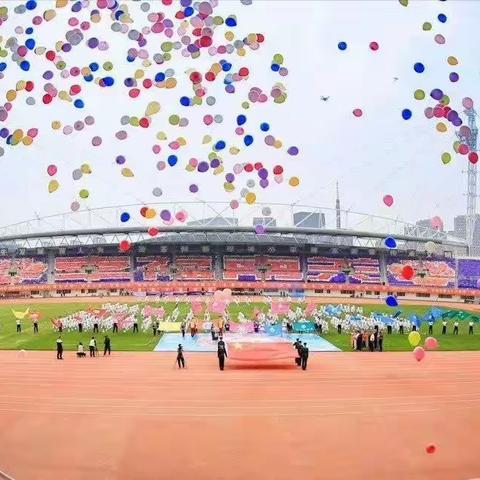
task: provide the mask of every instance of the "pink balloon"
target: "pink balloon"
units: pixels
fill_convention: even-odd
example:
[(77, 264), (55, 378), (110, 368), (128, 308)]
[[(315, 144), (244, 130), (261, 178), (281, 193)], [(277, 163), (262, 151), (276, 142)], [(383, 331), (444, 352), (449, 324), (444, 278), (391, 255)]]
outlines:
[(36, 137), (38, 133), (38, 129), (36, 128), (31, 128), (27, 131), (27, 135), (32, 138), (34, 138)]
[(424, 346), (427, 350), (433, 350), (437, 349), (439, 344), (437, 340), (433, 337), (428, 337), (425, 339)]
[(356, 117), (361, 117), (363, 114), (362, 110), (358, 108), (357, 108), (353, 110), (353, 115)]
[(57, 172), (57, 168), (56, 166), (52, 164), (47, 167), (47, 172), (49, 176), (54, 176)]
[(393, 205), (394, 201), (393, 197), (392, 196), (388, 194), (383, 197), (383, 201), (386, 206), (391, 207)]
[(425, 357), (425, 351), (423, 347), (417, 346), (413, 351), (414, 358), (419, 362)]
[(462, 101), (462, 105), (467, 109), (473, 108), (473, 100), (469, 97), (465, 97)]

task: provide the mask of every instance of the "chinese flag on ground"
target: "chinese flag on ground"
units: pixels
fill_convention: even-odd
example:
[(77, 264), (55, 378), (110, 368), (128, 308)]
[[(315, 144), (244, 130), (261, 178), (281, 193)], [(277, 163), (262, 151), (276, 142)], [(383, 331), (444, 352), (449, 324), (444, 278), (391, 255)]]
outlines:
[(284, 342), (260, 343), (246, 342), (227, 342), (227, 352), (229, 360), (248, 361), (252, 362), (259, 361), (270, 361), (288, 359), (293, 359), (297, 357), (297, 353), (293, 346), (290, 343)]

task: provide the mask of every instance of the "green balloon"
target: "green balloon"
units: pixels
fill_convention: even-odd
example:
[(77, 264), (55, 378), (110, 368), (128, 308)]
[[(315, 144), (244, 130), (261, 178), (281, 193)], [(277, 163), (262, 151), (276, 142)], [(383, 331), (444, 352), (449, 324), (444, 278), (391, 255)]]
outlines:
[(430, 31), (432, 28), (432, 24), (429, 22), (424, 22), (422, 28), (425, 31)]
[(417, 100), (423, 100), (425, 97), (425, 92), (423, 90), (419, 89), (417, 89), (414, 93), (414, 98)]
[(444, 164), (448, 164), (451, 160), (451, 154), (447, 152), (444, 152), (441, 157), (442, 163)]

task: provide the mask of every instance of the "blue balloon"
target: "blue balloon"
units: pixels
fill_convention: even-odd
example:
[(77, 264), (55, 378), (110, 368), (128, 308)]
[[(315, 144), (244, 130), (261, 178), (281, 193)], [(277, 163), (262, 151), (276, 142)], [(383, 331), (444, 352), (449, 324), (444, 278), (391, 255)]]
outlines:
[(167, 160), (169, 165), (172, 166), (173, 166), (177, 163), (178, 159), (176, 155), (170, 155)]
[(165, 74), (162, 72), (158, 72), (155, 76), (155, 81), (157, 82), (161, 82), (165, 80)]
[(27, 29), (26, 27), (25, 33), (29, 35), (33, 33), (33, 29), (32, 27), (28, 27)]
[(230, 27), (233, 27), (237, 25), (236, 19), (232, 17), (227, 17), (227, 19), (225, 21), (226, 25)]
[(121, 222), (123, 223), (127, 222), (130, 218), (130, 214), (126, 212), (123, 212), (120, 217)]
[(99, 67), (98, 63), (94, 62), (93, 62), (89, 64), (89, 67), (92, 72), (98, 71)]
[(222, 70), (226, 72), (228, 71), (232, 68), (232, 64), (231, 64), (227, 62), (225, 62), (222, 66)]
[(28, 0), (25, 5), (26, 9), (29, 10), (34, 10), (37, 6), (37, 4), (35, 0)]
[(387, 237), (386, 239), (385, 237), (384, 243), (387, 248), (393, 249), (397, 248), (397, 244), (395, 239), (391, 237)]
[(268, 123), (264, 122), (262, 123), (261, 123), (260, 127), (261, 131), (265, 132), (269, 131), (270, 127)]
[(189, 97), (185, 96), (183, 96), (180, 98), (180, 102), (182, 106), (188, 106), (190, 105), (190, 101)]
[(398, 303), (395, 297), (391, 295), (389, 296), (387, 296), (385, 300), (386, 304), (391, 307), (394, 307), (398, 306)]
[(220, 140), (215, 144), (214, 148), (217, 150), (223, 150), (226, 146), (226, 145), (225, 141), (221, 140)]
[(24, 71), (28, 71), (30, 68), (30, 63), (27, 61), (25, 60), (20, 63), (20, 68)]
[(423, 73), (425, 69), (425, 67), (422, 63), (418, 62), (414, 64), (414, 68), (415, 72), (419, 73)]
[(5, 62), (1, 62), (0, 65), (0, 72), (4, 71), (7, 67), (7, 64)]
[(248, 146), (252, 144), (254, 140), (252, 136), (250, 135), (246, 135), (244, 138), (244, 143), (247, 147)]
[(447, 16), (445, 14), (441, 13), (437, 16), (438, 20), (442, 23), (446, 23), (447, 19)]
[(347, 49), (347, 43), (342, 41), (338, 43), (338, 49), (342, 50), (343, 51)]
[(88, 75), (84, 76), (84, 80), (87, 82), (92, 82), (94, 79), (93, 75), (89, 74), (91, 75)]
[(237, 125), (240, 126), (246, 123), (247, 119), (248, 118), (244, 115), (238, 115), (237, 118)]
[(276, 72), (280, 70), (280, 65), (275, 63), (272, 63), (271, 68), (272, 71)]
[(107, 76), (109, 77), (104, 77), (103, 80), (104, 85), (108, 87), (112, 86), (114, 83), (114, 79), (115, 78)]
[(189, 16), (193, 15), (194, 11), (194, 9), (193, 8), (189, 6), (190, 7), (185, 8), (184, 13), (185, 17), (189, 17)]
[(80, 109), (84, 107), (84, 102), (80, 99), (78, 99), (74, 101), (74, 105), (75, 107)]
[(404, 109), (403, 111), (402, 109), (402, 118), (405, 120), (409, 120), (412, 116), (412, 111), (408, 109)]
[(25, 45), (29, 50), (32, 50), (35, 46), (35, 40), (31, 38), (30, 38), (26, 40)]

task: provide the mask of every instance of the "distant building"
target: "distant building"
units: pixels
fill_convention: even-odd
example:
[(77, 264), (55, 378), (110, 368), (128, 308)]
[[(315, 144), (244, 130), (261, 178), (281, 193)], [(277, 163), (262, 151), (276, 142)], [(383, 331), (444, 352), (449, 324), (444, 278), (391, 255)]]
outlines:
[(301, 211), (303, 212), (298, 212), (294, 213), (293, 218), (295, 226), (301, 228), (325, 228), (326, 223), (325, 218), (325, 214), (318, 212), (307, 212)]
[[(473, 243), (470, 253), (471, 256), (480, 256), (480, 215), (476, 213), (474, 222)], [(454, 217), (454, 235), (459, 238), (466, 239), (466, 215), (461, 215)]]

